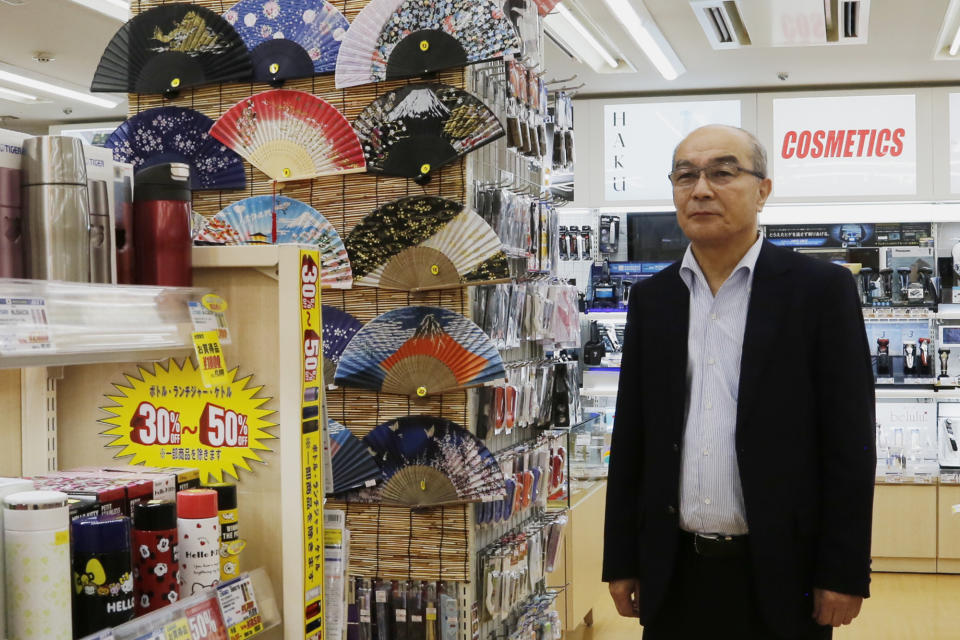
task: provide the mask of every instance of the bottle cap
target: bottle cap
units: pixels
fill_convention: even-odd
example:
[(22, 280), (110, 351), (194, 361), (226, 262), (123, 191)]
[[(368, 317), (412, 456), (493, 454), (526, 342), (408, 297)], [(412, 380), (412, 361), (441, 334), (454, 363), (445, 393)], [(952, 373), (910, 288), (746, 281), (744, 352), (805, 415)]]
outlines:
[(124, 515), (111, 514), (74, 520), (71, 524), (71, 535), (73, 543), (73, 549), (75, 553), (106, 553), (130, 549), (130, 519)]
[(6, 509), (17, 510), (41, 510), (61, 508), (66, 506), (68, 498), (67, 494), (57, 491), (48, 491), (27, 491), (8, 495), (4, 500)]
[(217, 492), (210, 489), (188, 489), (177, 493), (177, 510), (179, 518), (197, 519), (217, 517), (218, 513), (217, 506)]
[(134, 507), (133, 522), (133, 527), (138, 530), (145, 531), (154, 531), (171, 530), (177, 528), (177, 505), (174, 501), (151, 500), (146, 502), (141, 502)]
[(202, 488), (211, 489), (217, 492), (218, 496), (218, 509), (222, 511), (236, 509), (238, 505), (237, 494), (237, 488), (235, 484), (221, 482), (217, 483), (202, 484)]

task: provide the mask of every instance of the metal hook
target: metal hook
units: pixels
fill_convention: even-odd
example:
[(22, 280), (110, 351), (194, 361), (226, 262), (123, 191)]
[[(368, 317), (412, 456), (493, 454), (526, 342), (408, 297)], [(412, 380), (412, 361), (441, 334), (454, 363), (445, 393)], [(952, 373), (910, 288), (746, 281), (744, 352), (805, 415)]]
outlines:
[(578, 74), (575, 74), (568, 78), (564, 79), (554, 79), (546, 82), (547, 85), (562, 84), (578, 79)]

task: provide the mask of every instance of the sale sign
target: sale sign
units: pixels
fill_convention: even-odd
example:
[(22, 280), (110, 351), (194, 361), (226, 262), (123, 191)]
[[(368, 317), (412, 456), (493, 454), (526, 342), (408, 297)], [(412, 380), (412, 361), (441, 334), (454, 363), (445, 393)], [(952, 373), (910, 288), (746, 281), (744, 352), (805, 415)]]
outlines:
[(266, 430), (276, 425), (265, 419), (274, 412), (261, 408), (270, 398), (256, 397), (262, 387), (248, 387), (251, 375), (238, 379), (236, 368), (225, 372), (222, 381), (207, 387), (199, 369), (192, 359), (188, 358), (181, 364), (171, 359), (165, 365), (157, 363), (152, 369), (139, 367), (139, 377), (126, 375), (129, 386), (115, 385), (119, 394), (106, 396), (115, 404), (102, 409), (112, 415), (100, 421), (112, 427), (102, 434), (115, 438), (108, 446), (123, 448), (114, 457), (132, 456), (131, 465), (198, 467), (203, 481), (222, 481), (224, 472), (237, 479), (237, 467), (250, 471), (249, 460), (263, 462), (257, 452), (270, 450), (262, 441), (275, 437)]

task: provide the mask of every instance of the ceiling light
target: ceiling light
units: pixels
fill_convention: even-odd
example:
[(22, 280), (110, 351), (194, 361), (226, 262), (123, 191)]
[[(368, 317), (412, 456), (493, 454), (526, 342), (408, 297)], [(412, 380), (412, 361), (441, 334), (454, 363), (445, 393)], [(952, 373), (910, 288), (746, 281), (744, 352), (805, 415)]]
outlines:
[(129, 0), (73, 0), (73, 2), (125, 23), (131, 18), (130, 4)]
[(603, 59), (610, 67), (614, 68), (618, 67), (618, 63), (609, 52), (594, 36), (567, 8), (562, 5), (556, 5), (555, 10), (556, 14), (562, 17), (566, 22), (570, 24), (573, 28)]
[(37, 104), (44, 101), (36, 96), (6, 88), (0, 86), (0, 99), (25, 104)]
[(11, 83), (46, 93), (72, 99), (106, 109), (112, 109), (120, 105), (123, 99), (94, 96), (89, 93), (60, 86), (15, 73), (4, 69), (0, 69), (0, 81)]
[(656, 24), (644, 5), (640, 2), (642, 17), (634, 7), (629, 0), (605, 0), (607, 5), (629, 34), (640, 47), (661, 75), (667, 80), (673, 80), (686, 71), (686, 69)]
[(958, 50), (960, 50), (960, 27), (959, 25), (949, 48), (949, 55), (953, 56), (957, 55)]

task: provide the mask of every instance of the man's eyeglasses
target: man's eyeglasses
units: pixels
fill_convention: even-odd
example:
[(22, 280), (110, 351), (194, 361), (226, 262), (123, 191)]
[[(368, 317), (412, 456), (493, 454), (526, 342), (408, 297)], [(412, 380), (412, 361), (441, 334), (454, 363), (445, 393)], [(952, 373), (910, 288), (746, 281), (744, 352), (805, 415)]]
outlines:
[(695, 185), (699, 180), (701, 172), (705, 175), (708, 182), (713, 185), (724, 185), (730, 183), (742, 173), (746, 173), (761, 179), (766, 178), (763, 174), (757, 171), (744, 168), (736, 164), (723, 162), (709, 165), (702, 168), (692, 166), (679, 168), (669, 173), (668, 177), (674, 188), (689, 188)]

